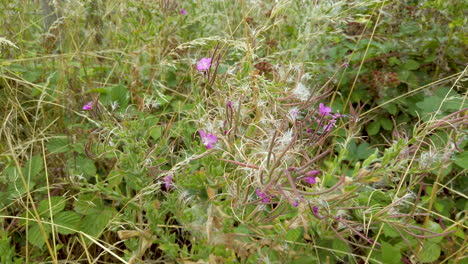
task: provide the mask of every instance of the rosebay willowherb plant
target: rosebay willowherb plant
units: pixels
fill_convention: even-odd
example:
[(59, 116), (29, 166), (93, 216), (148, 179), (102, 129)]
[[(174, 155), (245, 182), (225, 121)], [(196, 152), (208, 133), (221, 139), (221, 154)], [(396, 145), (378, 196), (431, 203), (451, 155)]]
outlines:
[(463, 263), (466, 258), (466, 202), (467, 136), (466, 66), (463, 1), (384, 1), (380, 0), (338, 1), (267, 0), (263, 1), (185, 1), (169, 0), (147, 1), (51, 1), (56, 12), (46, 18), (35, 1), (2, 1), (0, 49), (0, 263), (314, 263)]

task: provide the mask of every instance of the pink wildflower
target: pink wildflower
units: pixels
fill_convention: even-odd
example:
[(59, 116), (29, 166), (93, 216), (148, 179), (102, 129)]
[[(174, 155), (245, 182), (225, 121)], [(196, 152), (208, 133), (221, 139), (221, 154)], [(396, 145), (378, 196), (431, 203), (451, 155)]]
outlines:
[(314, 215), (318, 216), (319, 215), (318, 212), (319, 208), (317, 206), (313, 206), (315, 207), (312, 207), (312, 212), (313, 210)]
[(211, 66), (211, 63), (212, 59), (210, 58), (202, 58), (201, 60), (197, 62), (197, 70), (200, 71), (204, 71), (208, 70)]
[(336, 117), (331, 118), (333, 119), (328, 120), (328, 124), (325, 124), (323, 128), (325, 132), (327, 132), (331, 131), (332, 128), (336, 126)]
[(270, 198), (266, 194), (262, 192), (258, 189), (255, 191), (257, 196), (263, 200), (260, 200), (264, 203), (266, 203), (270, 202)]
[(331, 108), (330, 107), (326, 107), (323, 103), (320, 103), (319, 106), (319, 114), (323, 116), (330, 115), (331, 111)]
[(172, 184), (173, 179), (171, 175), (167, 175), (169, 176), (164, 177), (165, 186), (166, 190), (170, 189)]
[(202, 140), (202, 142), (207, 149), (212, 149), (214, 144), (217, 142), (218, 138), (216, 135), (212, 134), (208, 134), (202, 130), (197, 131), (199, 132)]
[(187, 14), (186, 10), (183, 8), (180, 9), (180, 14), (185, 15)]
[(93, 106), (93, 102), (91, 101), (89, 102), (82, 107), (82, 110), (92, 110)]
[(305, 177), (304, 180), (305, 181), (310, 184), (312, 185), (316, 183), (316, 177), (312, 176), (308, 176), (310, 177)]
[(310, 171), (306, 173), (305, 172), (305, 176), (310, 177), (310, 176), (314, 176), (320, 173), (320, 171), (318, 170), (313, 170), (311, 171)]

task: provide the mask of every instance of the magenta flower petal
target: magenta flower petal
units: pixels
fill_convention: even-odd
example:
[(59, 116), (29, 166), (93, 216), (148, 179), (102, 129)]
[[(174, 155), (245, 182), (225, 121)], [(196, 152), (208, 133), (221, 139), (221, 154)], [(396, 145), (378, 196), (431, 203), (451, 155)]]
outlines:
[(312, 210), (315, 215), (318, 215), (318, 210), (320, 209), (316, 206), (312, 207)]
[(187, 14), (186, 10), (183, 8), (180, 9), (180, 14), (185, 15)]
[(169, 176), (164, 177), (165, 187), (167, 190), (171, 187), (173, 179), (171, 175), (167, 175)]
[(202, 58), (201, 60), (197, 62), (197, 70), (200, 71), (204, 71), (208, 70), (211, 66), (211, 63), (212, 59), (210, 58)]
[(316, 177), (312, 176), (308, 176), (310, 177), (305, 177), (304, 180), (305, 181), (310, 184), (315, 184), (316, 182)]
[(258, 189), (255, 191), (257, 196), (263, 200), (260, 200), (264, 203), (267, 203), (271, 201), (270, 197), (266, 194), (262, 192)]
[(306, 177), (314, 176), (320, 173), (320, 171), (318, 170), (313, 170), (311, 171), (310, 171), (306, 173), (305, 174)]
[(218, 138), (216, 135), (212, 134), (208, 134), (202, 130), (197, 131), (199, 132), (202, 140), (203, 145), (208, 149), (212, 149), (214, 144), (217, 142)]
[(91, 101), (89, 102), (82, 107), (82, 110), (92, 110), (93, 106), (93, 102)]
[(323, 103), (320, 103), (319, 106), (319, 114), (323, 116), (326, 115), (330, 115), (331, 112), (331, 108), (330, 107), (326, 107)]

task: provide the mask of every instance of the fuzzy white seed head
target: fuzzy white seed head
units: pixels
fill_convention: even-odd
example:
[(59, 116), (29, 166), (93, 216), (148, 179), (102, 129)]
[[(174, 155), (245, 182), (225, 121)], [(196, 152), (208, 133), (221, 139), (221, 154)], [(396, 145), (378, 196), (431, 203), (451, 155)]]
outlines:
[(301, 83), (299, 83), (296, 88), (292, 91), (295, 97), (300, 100), (303, 101), (307, 101), (310, 96), (310, 92), (308, 88), (306, 86)]

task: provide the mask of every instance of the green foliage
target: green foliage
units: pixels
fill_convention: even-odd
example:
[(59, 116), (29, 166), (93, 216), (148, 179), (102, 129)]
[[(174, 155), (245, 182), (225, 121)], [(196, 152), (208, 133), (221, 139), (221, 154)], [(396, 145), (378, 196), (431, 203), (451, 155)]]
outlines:
[[(114, 263), (125, 261), (135, 263), (150, 261), (196, 263), (359, 263), (368, 259), (370, 263), (401, 263), (404, 259), (424, 263), (463, 261), (461, 254), (455, 254), (466, 240), (463, 217), (468, 205), (463, 194), (468, 192), (466, 141), (466, 75), (466, 1), (172, 1), (66, 1), (54, 6), (61, 17), (49, 26), (36, 1), (4, 1), (1, 20), (5, 23), (0, 41), (0, 112), (4, 113), (0, 130), (0, 224), (0, 263), (82, 261)], [(218, 139), (212, 150), (208, 149), (198, 130), (214, 134)], [(197, 71), (196, 62), (202, 58), (213, 58), (210, 71)], [(320, 114), (319, 103), (331, 108), (332, 114)], [(93, 109), (81, 109), (90, 101)]]

